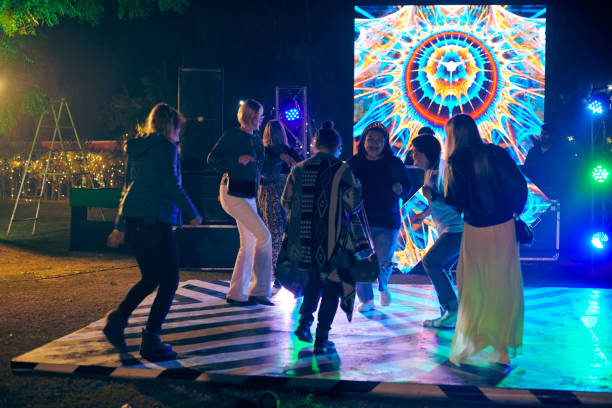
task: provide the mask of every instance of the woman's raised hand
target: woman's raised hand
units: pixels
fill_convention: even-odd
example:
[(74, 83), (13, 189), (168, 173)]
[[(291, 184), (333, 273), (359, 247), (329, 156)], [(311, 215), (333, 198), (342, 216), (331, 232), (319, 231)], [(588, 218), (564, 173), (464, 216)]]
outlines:
[(280, 155), (280, 159), (284, 161), (290, 168), (294, 167), (296, 164), (296, 163), (293, 158), (289, 155), (285, 153), (281, 153)]
[(107, 239), (107, 246), (111, 248), (116, 248), (120, 245), (125, 241), (125, 233), (116, 229), (114, 229), (109, 235)]
[(189, 221), (189, 223), (191, 226), (195, 226), (201, 224), (202, 220), (202, 217), (200, 216), (197, 217)]

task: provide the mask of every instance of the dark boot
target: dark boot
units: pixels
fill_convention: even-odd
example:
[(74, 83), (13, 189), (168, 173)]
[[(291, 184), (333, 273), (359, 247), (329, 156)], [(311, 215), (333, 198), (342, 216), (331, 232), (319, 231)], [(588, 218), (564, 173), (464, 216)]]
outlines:
[(127, 324), (127, 319), (121, 315), (120, 311), (112, 311), (107, 314), (106, 319), (106, 324), (103, 331), (108, 341), (121, 352), (125, 352), (127, 348), (125, 341), (124, 330)]
[(310, 324), (301, 319), (300, 319), (298, 326), (294, 332), (298, 339), (305, 342), (309, 343), (313, 343), (313, 338), (311, 333)]
[(329, 330), (324, 330), (317, 327), (315, 340), (314, 345), (314, 354), (324, 354), (331, 353), (335, 351), (335, 345), (332, 341), (328, 340)]
[(143, 358), (148, 359), (153, 358), (158, 359), (173, 358), (177, 353), (173, 351), (170, 345), (162, 342), (159, 336), (159, 332), (151, 332), (146, 329), (142, 329), (142, 341), (140, 349), (140, 353)]
[(259, 304), (269, 306), (274, 306), (274, 303), (269, 300), (266, 296), (249, 296), (248, 301), (253, 303), (254, 304)]

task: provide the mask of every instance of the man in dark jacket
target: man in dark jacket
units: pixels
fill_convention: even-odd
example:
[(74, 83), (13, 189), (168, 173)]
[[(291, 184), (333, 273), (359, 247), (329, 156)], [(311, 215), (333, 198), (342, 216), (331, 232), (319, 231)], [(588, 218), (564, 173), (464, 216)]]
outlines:
[(534, 146), (529, 150), (523, 167), (523, 171), (528, 178), (545, 194), (550, 198), (556, 199), (560, 196), (561, 183), (564, 178), (560, 176), (564, 166), (567, 166), (567, 159), (569, 158), (564, 148), (562, 141), (557, 139), (556, 129), (553, 123), (544, 123), (541, 127), (541, 132), (538, 139), (535, 139)]

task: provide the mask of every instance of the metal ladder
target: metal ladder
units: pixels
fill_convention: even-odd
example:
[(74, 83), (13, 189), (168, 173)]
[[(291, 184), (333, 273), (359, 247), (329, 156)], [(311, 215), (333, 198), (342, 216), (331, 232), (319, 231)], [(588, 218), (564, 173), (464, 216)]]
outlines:
[[(84, 187), (88, 183), (92, 188), (94, 187), (93, 178), (89, 169), (86, 156), (83, 150), (69, 107), (65, 99), (63, 97), (59, 100), (51, 102), (50, 107), (54, 126), (42, 126), (43, 120), (49, 113), (49, 111), (42, 113), (39, 119), (32, 144), (24, 167), (18, 192), (9, 222), (6, 235), (9, 235), (14, 222), (27, 221), (33, 221), (32, 235), (35, 234), (40, 212), (40, 205), (45, 192), (45, 186), (47, 182), (47, 177), (68, 176), (71, 183), (73, 176), (80, 175), (86, 177), (81, 177), (81, 183)], [(41, 129), (54, 129), (45, 165), (44, 171), (37, 174), (42, 174), (42, 180), (39, 193), (34, 195), (29, 196), (24, 194), (24, 185), (29, 174), (35, 174), (30, 171), (33, 153), (36, 148), (37, 143)], [(61, 129), (72, 129), (77, 148), (76, 152), (80, 152), (81, 168), (85, 171), (72, 173), (65, 145), (65, 139), (62, 133)], [(20, 200), (25, 199), (36, 199), (37, 203), (34, 217), (30, 217), (18, 219), (15, 217)], [(55, 147), (56, 139), (59, 143), (61, 151), (61, 155), (64, 159), (66, 163), (66, 172), (62, 173), (49, 172), (49, 166), (53, 156), (53, 151)], [(70, 122), (70, 126), (62, 126), (60, 122), (64, 108)]]

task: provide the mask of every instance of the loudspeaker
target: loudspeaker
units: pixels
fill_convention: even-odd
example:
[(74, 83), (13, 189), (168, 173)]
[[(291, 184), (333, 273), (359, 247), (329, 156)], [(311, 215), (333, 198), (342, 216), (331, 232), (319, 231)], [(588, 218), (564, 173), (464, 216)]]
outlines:
[(179, 97), (178, 106), (180, 111), (187, 120), (201, 121), (216, 120), (222, 121), (223, 117), (223, 71), (216, 69), (179, 68)]
[(175, 233), (179, 250), (179, 266), (183, 268), (224, 269), (232, 269), (234, 265), (239, 246), (239, 237), (237, 227), (229, 225), (202, 225), (195, 227), (185, 227), (181, 229), (176, 229)]
[(187, 68), (179, 68), (179, 79), (178, 108), (185, 117), (187, 121), (182, 137), (183, 172), (207, 172), (211, 174), (212, 170), (206, 164), (206, 157), (222, 133), (223, 119), (223, 102), (224, 94), (223, 71), (219, 70)]
[(218, 198), (221, 176), (217, 174), (205, 174), (198, 172), (182, 172), (182, 183), (186, 192), (200, 213), (203, 219), (203, 224), (235, 224), (234, 219), (227, 214), (222, 208)]
[(184, 173), (204, 173), (211, 174), (216, 172), (206, 164), (206, 160), (210, 151), (221, 135), (221, 124), (215, 120), (207, 120), (200, 122), (189, 120), (186, 124), (182, 136), (182, 145), (181, 152), (182, 162), (181, 166)]
[(520, 254), (521, 260), (540, 261), (555, 261), (559, 259), (560, 225), (560, 206), (559, 202), (555, 200), (551, 200), (551, 205), (546, 211), (541, 214), (536, 222), (532, 227), (534, 236), (534, 242), (531, 246), (521, 245), (520, 250)]

